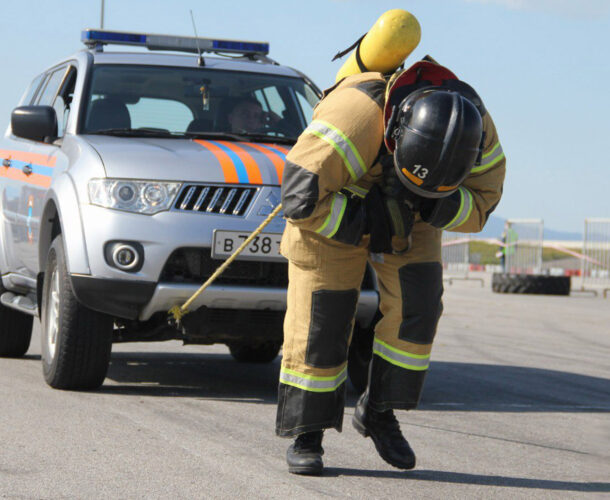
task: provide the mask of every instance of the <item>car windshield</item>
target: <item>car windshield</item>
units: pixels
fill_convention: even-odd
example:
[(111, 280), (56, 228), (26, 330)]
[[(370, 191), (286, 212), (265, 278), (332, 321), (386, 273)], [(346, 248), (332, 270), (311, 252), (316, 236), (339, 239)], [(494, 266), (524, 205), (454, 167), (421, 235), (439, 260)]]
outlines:
[(294, 142), (311, 119), (314, 107), (318, 100), (315, 90), (303, 79), (265, 74), (211, 69), (128, 65), (98, 65), (93, 68), (84, 124), (81, 133), (131, 136), (188, 137), (220, 137), (237, 140), (272, 140)]

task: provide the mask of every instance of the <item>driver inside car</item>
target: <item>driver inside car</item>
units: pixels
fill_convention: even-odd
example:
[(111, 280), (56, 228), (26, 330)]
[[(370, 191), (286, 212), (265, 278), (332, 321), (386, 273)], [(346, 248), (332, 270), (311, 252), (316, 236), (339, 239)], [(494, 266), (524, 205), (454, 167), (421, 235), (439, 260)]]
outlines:
[(272, 126), (281, 120), (281, 117), (272, 112), (264, 112), (259, 101), (253, 98), (241, 98), (233, 101), (232, 106), (227, 116), (227, 120), (229, 124), (230, 131), (234, 133), (259, 133), (264, 131), (267, 126)]

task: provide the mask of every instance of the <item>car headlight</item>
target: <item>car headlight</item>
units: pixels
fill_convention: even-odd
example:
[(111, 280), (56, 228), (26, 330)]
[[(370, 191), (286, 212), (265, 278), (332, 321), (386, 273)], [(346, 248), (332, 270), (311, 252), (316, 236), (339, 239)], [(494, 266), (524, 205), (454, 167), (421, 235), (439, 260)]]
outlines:
[(182, 184), (171, 182), (141, 181), (114, 179), (91, 179), (88, 185), (90, 203), (108, 208), (144, 214), (153, 214), (170, 209)]

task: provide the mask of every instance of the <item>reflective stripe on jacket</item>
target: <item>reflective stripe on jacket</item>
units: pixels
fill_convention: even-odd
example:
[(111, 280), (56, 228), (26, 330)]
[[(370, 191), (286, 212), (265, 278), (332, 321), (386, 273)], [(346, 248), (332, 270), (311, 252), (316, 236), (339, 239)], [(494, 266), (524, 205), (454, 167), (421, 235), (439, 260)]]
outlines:
[(363, 230), (363, 204), (363, 199), (373, 181), (370, 169), (378, 155), (383, 138), (382, 98), (385, 88), (385, 81), (380, 73), (364, 73), (347, 78), (328, 92), (315, 108), (312, 121), (302, 134), (288, 155), (283, 175), (282, 200), (285, 214), (291, 224), (341, 242), (358, 244)]
[[(359, 216), (363, 208), (362, 197), (374, 183), (381, 182), (381, 165), (375, 162), (383, 142), (383, 101), (387, 82), (380, 73), (364, 73), (348, 77), (329, 90), (315, 108), (312, 122), (302, 134), (287, 157), (282, 188), (282, 201), (289, 226), (314, 232), (318, 235), (345, 243), (359, 244), (363, 221)], [(505, 172), (506, 160), (492, 119), (488, 112), (484, 111), (483, 124), (485, 134), (481, 160), (474, 167), (458, 191), (440, 201), (433, 220), (423, 222), (417, 216), (416, 224), (428, 223), (438, 228), (461, 232), (479, 232), (500, 200)]]

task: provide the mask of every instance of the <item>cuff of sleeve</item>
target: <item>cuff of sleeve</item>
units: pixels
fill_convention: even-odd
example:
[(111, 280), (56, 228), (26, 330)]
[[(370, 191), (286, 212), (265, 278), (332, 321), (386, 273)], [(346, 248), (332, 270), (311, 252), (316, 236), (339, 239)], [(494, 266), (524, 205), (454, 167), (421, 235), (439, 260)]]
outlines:
[(423, 221), (437, 228), (445, 228), (451, 223), (458, 213), (460, 209), (462, 197), (462, 192), (458, 190), (448, 197), (436, 200), (425, 200), (421, 202), (420, 210), (420, 214)]
[(359, 198), (351, 197), (347, 201), (346, 209), (337, 231), (332, 238), (340, 242), (352, 245), (359, 245), (365, 231), (366, 221), (364, 201)]
[(332, 202), (328, 216), (320, 227), (315, 231), (321, 235), (347, 244), (356, 245), (360, 243), (365, 227), (365, 213), (363, 200), (356, 197), (346, 196), (343, 192), (333, 193)]

